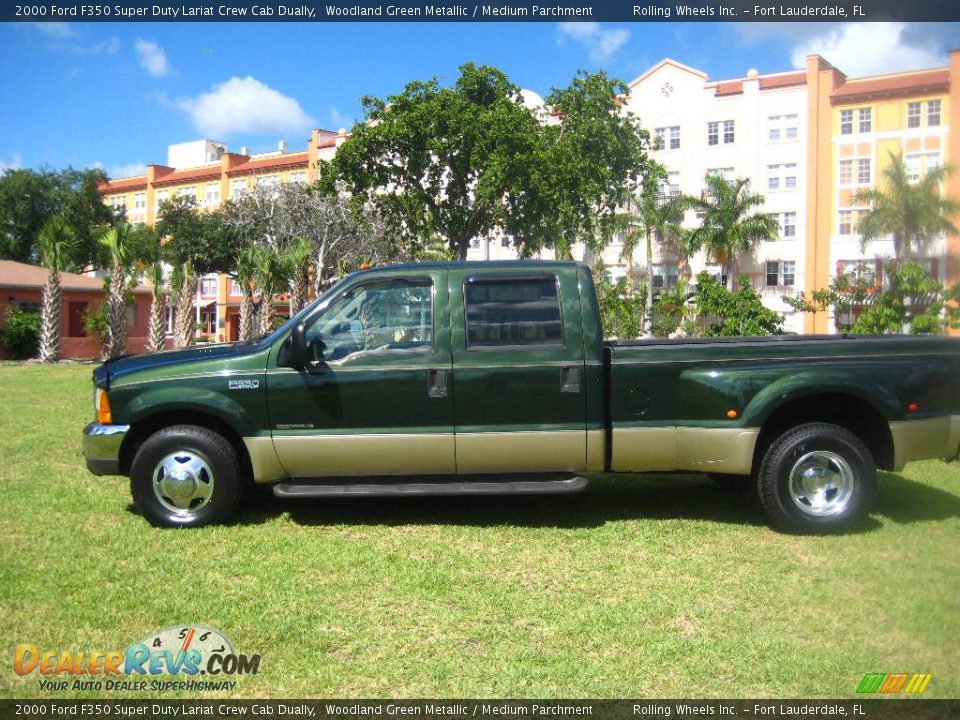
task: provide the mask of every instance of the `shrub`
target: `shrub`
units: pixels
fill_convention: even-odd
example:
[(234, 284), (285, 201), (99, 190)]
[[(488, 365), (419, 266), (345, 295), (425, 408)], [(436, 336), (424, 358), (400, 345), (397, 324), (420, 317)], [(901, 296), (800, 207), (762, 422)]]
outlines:
[(6, 310), (6, 327), (0, 333), (0, 343), (12, 357), (20, 359), (32, 358), (37, 356), (40, 325), (40, 313), (24, 310), (11, 306)]

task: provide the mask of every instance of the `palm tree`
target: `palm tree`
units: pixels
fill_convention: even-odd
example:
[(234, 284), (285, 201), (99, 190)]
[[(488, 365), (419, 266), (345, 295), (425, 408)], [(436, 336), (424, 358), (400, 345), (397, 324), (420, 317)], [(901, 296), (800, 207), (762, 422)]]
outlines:
[(147, 279), (151, 284), (151, 304), (149, 314), (147, 352), (157, 352), (164, 349), (166, 324), (165, 320), (166, 296), (164, 285), (164, 270), (161, 262), (157, 261), (149, 264), (146, 269), (145, 274)]
[(129, 224), (122, 222), (108, 228), (100, 237), (100, 244), (104, 248), (111, 271), (107, 301), (108, 319), (108, 337), (102, 352), (102, 359), (115, 358), (125, 353), (126, 348), (127, 326), (125, 311), (126, 307), (126, 292), (133, 247), (133, 242)]
[(291, 275), (291, 265), (288, 257), (281, 251), (269, 246), (261, 246), (256, 249), (255, 277), (256, 285), (261, 294), (259, 324), (258, 331), (260, 335), (266, 335), (273, 331), (274, 308), (273, 303), (274, 295), (287, 284)]
[(306, 238), (301, 237), (297, 239), (288, 247), (284, 251), (291, 272), (290, 283), (290, 316), (294, 315), (307, 305), (309, 278), (309, 262), (312, 257), (314, 249), (313, 244)]
[(668, 177), (666, 169), (657, 164), (647, 172), (642, 181), (639, 194), (633, 199), (629, 231), (625, 234), (620, 258), (630, 263), (641, 239), (646, 241), (646, 317), (643, 322), (642, 333), (648, 336), (652, 333), (653, 301), (653, 246), (655, 237), (662, 243), (682, 244), (687, 232), (681, 226), (685, 209), (690, 206), (694, 199), (679, 193), (663, 193), (663, 183)]
[(179, 349), (189, 347), (196, 339), (196, 317), (194, 307), (197, 279), (191, 262), (187, 261), (174, 267), (171, 279), (171, 286), (174, 290), (175, 296), (174, 333), (174, 347)]
[(237, 282), (243, 292), (240, 309), (238, 340), (243, 341), (250, 339), (253, 333), (255, 306), (253, 298), (253, 285), (256, 273), (257, 257), (257, 251), (254, 246), (248, 245), (238, 254), (235, 260), (235, 274)]
[(72, 229), (61, 216), (53, 216), (43, 226), (38, 237), (38, 243), (42, 265), (48, 270), (47, 279), (42, 295), (40, 332), (39, 337), (39, 358), (43, 363), (55, 362), (59, 359), (62, 323), (62, 289), (60, 279), (60, 274), (70, 254), (75, 249), (75, 239)]
[(911, 181), (902, 153), (894, 154), (891, 150), (888, 164), (881, 174), (885, 188), (859, 189), (854, 195), (854, 203), (871, 206), (860, 217), (856, 227), (864, 247), (871, 242), (888, 236), (892, 236), (895, 258), (909, 257), (937, 235), (958, 233), (957, 227), (947, 217), (960, 213), (960, 202), (943, 196), (941, 190), (945, 180), (956, 170), (951, 166), (943, 166), (930, 170), (916, 182)]
[(710, 257), (725, 267), (727, 278), (726, 288), (731, 292), (735, 287), (733, 274), (736, 256), (750, 251), (755, 243), (767, 239), (776, 239), (779, 225), (775, 218), (761, 210), (765, 200), (763, 195), (750, 192), (748, 179), (739, 178), (731, 182), (716, 174), (708, 174), (705, 179), (707, 187), (703, 196), (692, 201), (689, 206), (702, 214), (701, 226), (688, 233), (685, 243), (685, 254), (689, 256), (704, 248)]

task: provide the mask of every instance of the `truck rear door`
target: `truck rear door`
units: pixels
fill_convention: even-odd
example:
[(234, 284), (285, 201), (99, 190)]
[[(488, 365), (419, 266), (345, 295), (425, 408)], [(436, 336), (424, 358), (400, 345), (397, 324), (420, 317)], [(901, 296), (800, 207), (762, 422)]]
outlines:
[(449, 271), (449, 286), (457, 474), (494, 473), (581, 472), (586, 466), (586, 416), (583, 345), (579, 291), (575, 272), (564, 272), (554, 268), (488, 268), (460, 267)]

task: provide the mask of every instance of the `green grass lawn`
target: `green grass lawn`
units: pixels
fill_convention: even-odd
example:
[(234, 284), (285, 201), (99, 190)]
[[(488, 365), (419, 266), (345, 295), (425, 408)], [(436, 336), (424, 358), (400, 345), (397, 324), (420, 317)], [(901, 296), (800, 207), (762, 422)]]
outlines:
[(44, 696), (34, 674), (22, 679), (12, 671), (13, 647), (26, 642), (61, 651), (121, 650), (157, 629), (181, 623), (201, 623), (223, 631), (241, 653), (262, 653), (260, 674), (242, 679), (235, 695), (245, 697), (622, 697), (851, 696), (865, 672), (933, 672), (926, 696), (960, 697), (960, 465), (920, 462), (897, 474), (883, 474), (877, 509), (859, 531), (842, 536), (792, 537), (771, 531), (750, 498), (720, 489), (698, 475), (620, 477), (598, 480), (586, 494), (571, 497), (292, 501), (261, 497), (229, 526), (186, 531), (153, 530), (132, 508), (126, 478), (97, 478), (86, 471), (80, 452), (80, 430), (92, 415), (89, 365), (49, 367), (0, 364), (0, 523), (5, 541), (0, 568), (4, 656), (0, 666), (0, 697)]

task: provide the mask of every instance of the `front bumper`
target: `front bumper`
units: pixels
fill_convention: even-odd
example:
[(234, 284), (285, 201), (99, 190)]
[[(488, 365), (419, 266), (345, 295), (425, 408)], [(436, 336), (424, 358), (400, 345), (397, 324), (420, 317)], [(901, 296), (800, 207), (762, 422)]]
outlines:
[(119, 475), (119, 453), (122, 442), (130, 428), (130, 425), (106, 425), (92, 422), (83, 429), (82, 448), (88, 470), (97, 475)]

